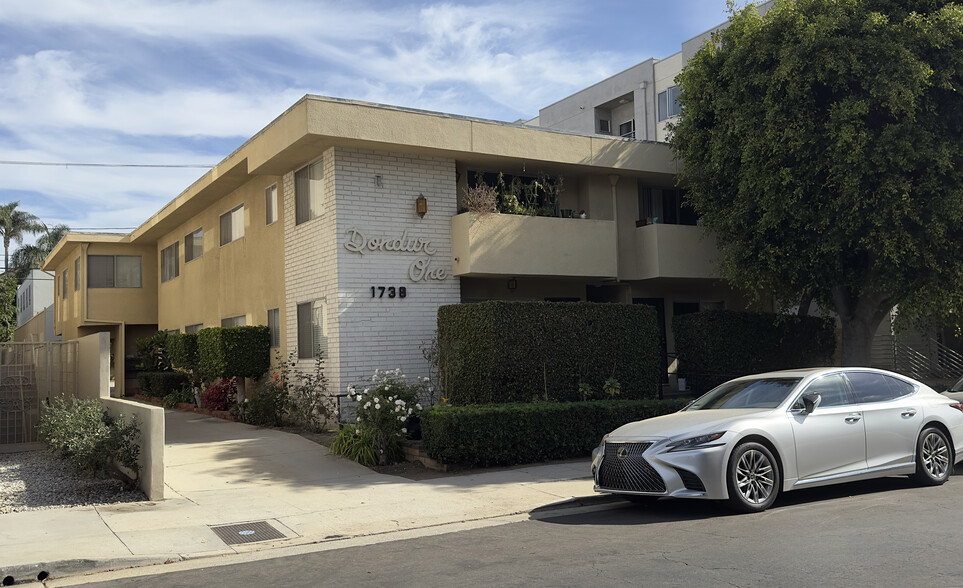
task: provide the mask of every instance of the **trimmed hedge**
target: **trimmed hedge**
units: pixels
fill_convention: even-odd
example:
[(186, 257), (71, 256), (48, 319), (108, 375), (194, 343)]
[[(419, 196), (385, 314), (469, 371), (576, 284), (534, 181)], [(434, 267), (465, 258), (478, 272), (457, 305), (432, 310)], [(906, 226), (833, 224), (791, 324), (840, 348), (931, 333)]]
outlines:
[(197, 370), (199, 362), (198, 345), (198, 337), (196, 333), (186, 333), (182, 334), (174, 334), (168, 335), (167, 342), (167, 355), (173, 367), (182, 370)]
[(138, 373), (137, 378), (141, 394), (152, 397), (164, 397), (189, 385), (189, 380), (186, 374), (179, 372), (164, 371), (166, 372), (142, 372)]
[(455, 405), (486, 404), (539, 400), (580, 401), (579, 383), (589, 384), (596, 397), (601, 396), (604, 382), (613, 377), (621, 383), (622, 398), (637, 399), (657, 396), (659, 384), (660, 337), (654, 310), (648, 306), (617, 304), (490, 301), (439, 307), (438, 315), (439, 372), (448, 401)]
[(688, 404), (688, 399), (647, 400), (606, 400), (561, 403), (545, 402), (464, 406), (436, 405), (421, 415), (423, 447), (430, 457), (441, 462), (483, 466), (520, 464), (588, 455), (599, 443), (603, 435), (628, 422), (675, 412)]
[(199, 360), (198, 366), (201, 374), (208, 380), (229, 377), (244, 377), (257, 378), (267, 372), (270, 366), (270, 336), (268, 326), (242, 326), (240, 327), (213, 327), (200, 330), (197, 334), (197, 345)]
[(827, 318), (728, 311), (706, 311), (674, 317), (673, 323), (676, 351), (680, 364), (680, 376), (687, 377), (687, 384), (695, 393), (702, 393), (730, 379), (744, 375), (784, 369), (831, 365), (835, 349), (835, 326), (832, 319)]

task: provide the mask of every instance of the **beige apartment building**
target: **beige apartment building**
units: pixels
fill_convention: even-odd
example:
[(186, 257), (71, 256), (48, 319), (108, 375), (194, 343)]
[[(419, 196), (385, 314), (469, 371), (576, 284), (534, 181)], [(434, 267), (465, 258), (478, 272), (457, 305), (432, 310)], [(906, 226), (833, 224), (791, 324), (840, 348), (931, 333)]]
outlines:
[[(307, 95), (130, 234), (68, 234), (47, 259), (43, 269), (55, 275), (55, 332), (67, 340), (99, 331), (110, 331), (117, 395), (124, 393), (125, 361), (136, 353), (135, 339), (159, 330), (190, 333), (209, 326), (269, 325), (273, 344), (282, 358), (291, 353), (306, 370), (322, 354), (333, 391), (338, 391), (381, 368), (400, 368), (411, 377), (428, 373), (420, 347), (432, 339), (440, 305), (495, 299), (645, 303), (656, 307), (665, 332), (665, 351), (672, 356), (671, 319), (676, 314), (708, 308), (741, 308), (745, 303), (718, 278), (716, 245), (681, 207), (672, 154), (665, 144), (591, 134), (576, 133)], [(499, 173), (512, 177), (564, 177), (558, 201), (565, 218), (461, 212), (460, 199), (470, 184)]]

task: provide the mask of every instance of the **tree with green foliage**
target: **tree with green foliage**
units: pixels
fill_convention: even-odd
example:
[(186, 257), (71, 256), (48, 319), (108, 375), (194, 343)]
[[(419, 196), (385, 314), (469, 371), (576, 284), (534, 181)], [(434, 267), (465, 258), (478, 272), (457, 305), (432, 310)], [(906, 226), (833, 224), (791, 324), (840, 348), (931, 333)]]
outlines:
[(53, 250), (59, 242), (70, 230), (66, 224), (58, 224), (54, 226), (46, 228), (33, 244), (24, 245), (15, 250), (11, 258), (11, 268), (20, 280), (24, 279), (30, 270), (40, 268), (46, 258)]
[(18, 310), (16, 303), (16, 297), (18, 285), (16, 278), (9, 274), (0, 276), (0, 342), (8, 342), (13, 341), (17, 323)]
[(34, 215), (19, 208), (19, 201), (0, 205), (0, 234), (3, 238), (4, 254), (4, 271), (11, 270), (9, 255), (9, 250), (11, 242), (22, 245), (25, 234), (35, 234), (46, 231), (46, 226)]
[(776, 0), (763, 17), (752, 4), (738, 11), (730, 1), (730, 25), (712, 36), (679, 75), (681, 116), (670, 128), (672, 149), (683, 165), (680, 180), (688, 189), (688, 198), (709, 231), (717, 236), (723, 256), (723, 271), (732, 283), (756, 294), (773, 293), (785, 306), (814, 299), (837, 312), (842, 326), (842, 357), (844, 365), (869, 365), (873, 334), (893, 307), (963, 309), (963, 75), (963, 7), (941, 0)]

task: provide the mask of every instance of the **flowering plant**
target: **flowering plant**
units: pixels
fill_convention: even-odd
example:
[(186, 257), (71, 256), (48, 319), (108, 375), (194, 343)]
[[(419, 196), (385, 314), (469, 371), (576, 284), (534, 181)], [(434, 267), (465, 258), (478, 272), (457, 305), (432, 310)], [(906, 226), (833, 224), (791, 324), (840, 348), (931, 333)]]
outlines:
[(354, 385), (348, 387), (348, 400), (357, 402), (354, 435), (360, 439), (363, 434), (370, 434), (373, 449), (379, 465), (385, 465), (400, 458), (400, 442), (407, 433), (410, 420), (421, 412), (423, 406), (417, 401), (423, 385), (419, 384), (409, 385), (400, 369), (393, 370), (376, 370), (365, 387), (360, 390)]

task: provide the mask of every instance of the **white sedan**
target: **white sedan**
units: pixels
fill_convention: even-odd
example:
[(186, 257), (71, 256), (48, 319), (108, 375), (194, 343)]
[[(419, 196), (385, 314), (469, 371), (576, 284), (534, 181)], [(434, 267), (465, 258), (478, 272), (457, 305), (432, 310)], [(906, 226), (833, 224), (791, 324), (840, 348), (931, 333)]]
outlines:
[(596, 491), (617, 494), (640, 503), (667, 496), (724, 500), (741, 512), (760, 512), (773, 504), (779, 492), (893, 475), (911, 475), (922, 485), (940, 485), (949, 478), (954, 464), (963, 457), (963, 405), (914, 380), (881, 369), (836, 367), (781, 371), (738, 378), (713, 389), (677, 413), (626, 424), (605, 436), (593, 453), (592, 468)]

